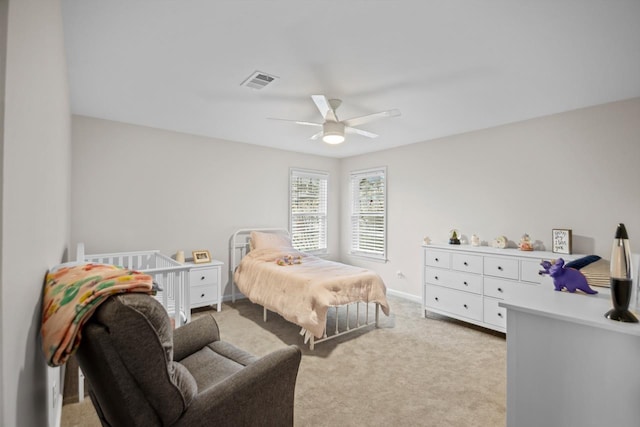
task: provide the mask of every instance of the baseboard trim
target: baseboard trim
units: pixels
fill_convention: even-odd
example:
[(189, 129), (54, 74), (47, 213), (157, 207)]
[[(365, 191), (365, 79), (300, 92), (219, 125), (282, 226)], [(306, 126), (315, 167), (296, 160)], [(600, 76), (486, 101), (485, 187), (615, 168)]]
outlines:
[(387, 289), (387, 294), (407, 300), (421, 304), (421, 297), (403, 292), (391, 289)]

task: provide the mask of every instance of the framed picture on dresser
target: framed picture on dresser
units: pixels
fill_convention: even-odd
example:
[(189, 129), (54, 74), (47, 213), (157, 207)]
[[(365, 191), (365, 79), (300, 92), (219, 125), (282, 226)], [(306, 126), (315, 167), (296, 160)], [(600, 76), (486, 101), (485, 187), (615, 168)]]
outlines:
[(565, 254), (572, 254), (572, 229), (552, 229), (552, 252), (556, 253)]

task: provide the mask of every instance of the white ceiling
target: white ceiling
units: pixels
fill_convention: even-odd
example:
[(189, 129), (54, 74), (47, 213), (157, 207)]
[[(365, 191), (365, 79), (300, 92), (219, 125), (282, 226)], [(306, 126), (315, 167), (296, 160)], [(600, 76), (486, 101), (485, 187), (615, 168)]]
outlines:
[[(65, 36), (73, 113), (188, 133), (333, 157), (345, 157), (618, 100), (640, 96), (640, 0), (413, 0), (112, 0), (62, 0)], [(320, 116), (310, 97), (313, 93), (343, 100), (338, 112), (340, 120), (397, 107), (403, 115), (360, 126), (381, 136), (375, 140), (348, 134), (346, 142), (336, 147), (308, 139), (318, 129), (266, 119), (272, 117), (320, 122)], [(279, 80), (259, 92), (239, 85), (256, 70), (279, 76)]]

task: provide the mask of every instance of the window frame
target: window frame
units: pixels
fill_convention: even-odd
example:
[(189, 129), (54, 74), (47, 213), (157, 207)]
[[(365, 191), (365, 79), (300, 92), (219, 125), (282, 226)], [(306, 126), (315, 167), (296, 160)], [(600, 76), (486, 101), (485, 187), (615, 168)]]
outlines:
[[(351, 171), (349, 177), (350, 207), (350, 230), (349, 253), (351, 255), (365, 258), (376, 261), (387, 262), (387, 230), (388, 220), (387, 213), (388, 197), (387, 193), (388, 183), (388, 175), (386, 166), (381, 167), (370, 168), (361, 170)], [(382, 194), (383, 202), (383, 207), (382, 211), (374, 215), (381, 215), (383, 219), (382, 251), (378, 252), (363, 250), (361, 246), (356, 247), (355, 244), (361, 240), (355, 234), (356, 232), (354, 224), (357, 219), (362, 216), (367, 216), (360, 211), (356, 212), (356, 195), (354, 194), (356, 190), (356, 182), (360, 182), (364, 178), (372, 176), (381, 176), (383, 180), (383, 190)], [(360, 235), (367, 233), (360, 233)]]
[[(328, 171), (315, 170), (291, 167), (289, 170), (289, 231), (292, 243), (295, 249), (305, 253), (316, 255), (328, 255), (328, 215), (329, 183), (330, 175)], [(294, 179), (298, 177), (318, 178), (325, 181), (326, 188), (324, 192), (324, 213), (320, 212), (306, 213), (309, 215), (315, 215), (322, 218), (324, 223), (324, 227), (322, 227), (322, 220), (319, 222), (320, 234), (318, 248), (305, 250), (299, 249), (295, 247), (294, 225), (294, 216), (303, 214), (294, 214), (292, 205), (294, 193), (293, 189)], [(324, 248), (320, 246), (324, 239)], [(319, 204), (322, 205), (322, 200)]]

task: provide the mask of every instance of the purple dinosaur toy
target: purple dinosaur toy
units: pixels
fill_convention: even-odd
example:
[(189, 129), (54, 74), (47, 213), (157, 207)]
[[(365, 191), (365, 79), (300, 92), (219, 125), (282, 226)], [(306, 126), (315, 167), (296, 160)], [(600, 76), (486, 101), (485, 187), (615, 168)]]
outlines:
[(597, 291), (590, 288), (585, 276), (580, 271), (573, 268), (564, 268), (564, 261), (562, 258), (558, 258), (553, 265), (550, 261), (542, 261), (541, 265), (544, 269), (539, 271), (539, 274), (549, 274), (554, 280), (555, 291), (560, 291), (564, 288), (566, 288), (568, 292), (574, 293), (578, 289), (588, 294), (597, 294)]
[(541, 275), (549, 274), (549, 270), (550, 268), (553, 264), (549, 261), (543, 260), (540, 264), (543, 268), (543, 270), (540, 270), (539, 273)]

